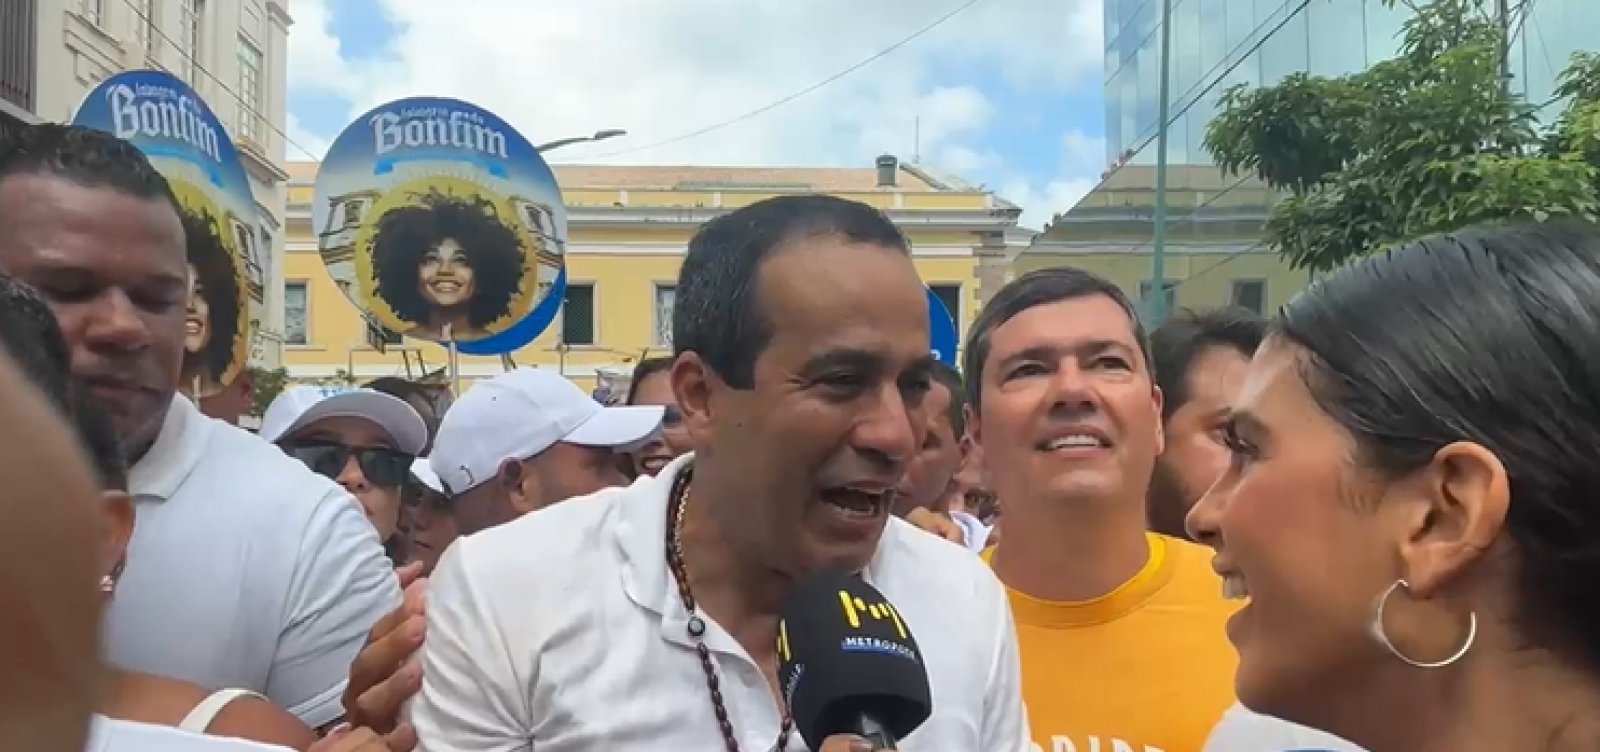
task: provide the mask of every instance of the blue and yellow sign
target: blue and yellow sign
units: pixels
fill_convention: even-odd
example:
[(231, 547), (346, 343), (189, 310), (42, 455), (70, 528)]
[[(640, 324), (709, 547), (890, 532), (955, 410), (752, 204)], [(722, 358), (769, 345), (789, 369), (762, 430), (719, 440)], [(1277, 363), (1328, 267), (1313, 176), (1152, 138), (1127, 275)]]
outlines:
[(459, 344), (463, 352), (492, 355), (516, 350), (538, 336), (554, 319), (546, 300), (559, 307), (567, 230), (564, 206), (553, 173), (534, 147), (506, 122), (489, 111), (456, 99), (417, 97), (384, 104), (361, 116), (337, 137), (317, 174), (313, 212), (321, 256), (333, 279), (355, 305), (385, 327), (411, 337)]
[(231, 383), (245, 367), (264, 312), (264, 289), (270, 250), (261, 248), (257, 205), (236, 148), (212, 110), (188, 85), (166, 72), (130, 70), (107, 79), (89, 93), (73, 119), (73, 124), (107, 131), (139, 148), (169, 183), (177, 199), (186, 236), (191, 285), (188, 300), (182, 387), (194, 397), (211, 395)]

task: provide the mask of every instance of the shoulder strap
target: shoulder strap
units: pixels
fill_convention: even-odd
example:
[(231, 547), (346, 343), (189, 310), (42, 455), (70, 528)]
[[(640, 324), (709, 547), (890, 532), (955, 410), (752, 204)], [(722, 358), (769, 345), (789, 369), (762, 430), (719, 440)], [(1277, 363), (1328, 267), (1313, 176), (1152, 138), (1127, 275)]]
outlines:
[(208, 695), (187, 714), (178, 726), (182, 730), (203, 734), (227, 705), (242, 697), (266, 698), (252, 691), (240, 689), (223, 689)]

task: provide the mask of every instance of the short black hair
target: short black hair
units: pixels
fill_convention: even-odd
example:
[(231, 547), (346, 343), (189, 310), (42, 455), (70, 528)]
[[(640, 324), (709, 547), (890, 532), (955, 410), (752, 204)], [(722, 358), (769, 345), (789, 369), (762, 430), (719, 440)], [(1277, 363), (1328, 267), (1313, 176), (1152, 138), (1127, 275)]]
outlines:
[(217, 219), (203, 207), (182, 207), (178, 213), (185, 232), (187, 262), (194, 267), (198, 285), (208, 305), (207, 322), (209, 338), (202, 351), (194, 355), (213, 379), (221, 381), (235, 358), (235, 342), (240, 330), (240, 311), (241, 291), (234, 259), (223, 239)]
[(643, 358), (637, 364), (631, 375), (628, 390), (623, 405), (634, 405), (639, 385), (650, 376), (668, 371), (675, 361), (674, 357), (657, 357)]
[(1071, 267), (1053, 267), (1032, 271), (1016, 278), (1002, 287), (983, 308), (970, 328), (963, 356), (963, 372), (966, 378), (968, 398), (975, 412), (981, 410), (982, 370), (990, 353), (994, 331), (1020, 314), (1035, 307), (1092, 296), (1104, 296), (1116, 303), (1129, 317), (1135, 339), (1148, 369), (1151, 361), (1149, 342), (1142, 322), (1135, 307), (1125, 292), (1114, 283), (1089, 271)]
[(361, 388), (377, 391), (403, 400), (407, 400), (414, 395), (421, 395), (426, 396), (422, 387), (415, 382), (404, 378), (393, 376), (385, 376), (376, 378), (363, 384)]
[(72, 396), (69, 387), (71, 355), (63, 333), (47, 301), (33, 288), (9, 276), (0, 274), (0, 343), (17, 364), (25, 377), (37, 388), (41, 390), (63, 414), (71, 412)]
[(426, 255), (447, 239), (453, 239), (461, 246), (468, 266), (472, 269), (474, 292), (466, 302), (467, 320), (475, 327), (484, 327), (507, 314), (527, 268), (523, 239), (514, 228), (501, 220), (493, 204), (483, 198), (454, 196), (436, 190), (417, 194), (417, 204), (392, 208), (380, 217), (370, 243), (374, 291), (400, 319), (421, 325), (429, 321), (431, 307), (419, 289), (419, 269)]
[(10, 137), (0, 138), (0, 179), (19, 174), (46, 174), (62, 177), (89, 187), (107, 187), (132, 196), (165, 201), (178, 211), (178, 203), (167, 180), (152, 166), (147, 157), (132, 144), (109, 133), (92, 128), (52, 123), (22, 125)]
[(885, 214), (870, 205), (832, 196), (809, 194), (774, 197), (757, 202), (706, 222), (691, 239), (679, 275), (673, 314), (674, 355), (695, 351), (728, 385), (742, 390), (754, 386), (754, 363), (772, 336), (772, 325), (758, 299), (758, 275), (763, 264), (783, 245), (807, 237), (836, 236), (856, 244), (873, 245), (910, 255), (909, 241)]
[(962, 377), (959, 371), (942, 361), (935, 361), (931, 373), (932, 380), (944, 386), (950, 394), (949, 406), (947, 410), (947, 418), (956, 439), (959, 440), (965, 433), (965, 419), (966, 393)]
[(1206, 310), (1181, 309), (1161, 323), (1150, 334), (1151, 361), (1157, 382), (1164, 395), (1163, 421), (1170, 420), (1174, 413), (1189, 400), (1189, 373), (1196, 359), (1212, 348), (1221, 347), (1231, 348), (1248, 359), (1255, 353), (1265, 335), (1266, 323), (1262, 317), (1246, 309), (1235, 307), (1226, 307)]

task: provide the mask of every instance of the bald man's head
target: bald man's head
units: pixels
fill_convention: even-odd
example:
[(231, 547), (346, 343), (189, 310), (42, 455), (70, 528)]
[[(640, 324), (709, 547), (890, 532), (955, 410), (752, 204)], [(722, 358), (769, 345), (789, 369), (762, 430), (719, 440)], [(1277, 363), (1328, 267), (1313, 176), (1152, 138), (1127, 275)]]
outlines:
[(95, 704), (99, 678), (99, 626), (101, 608), (99, 551), (100, 493), (80, 444), (56, 408), (24, 377), (10, 357), (0, 353), (0, 510), (0, 608), (0, 703), (0, 749), (25, 749), (43, 752), (79, 752), (84, 748), (89, 716)]

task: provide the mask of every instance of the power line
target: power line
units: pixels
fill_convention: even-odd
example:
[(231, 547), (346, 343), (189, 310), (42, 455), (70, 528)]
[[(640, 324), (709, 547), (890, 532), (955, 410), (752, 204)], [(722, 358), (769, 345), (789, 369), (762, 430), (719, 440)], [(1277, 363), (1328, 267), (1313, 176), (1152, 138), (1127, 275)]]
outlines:
[[(319, 160), (318, 156), (296, 142), (267, 118), (260, 115), (256, 108), (207, 69), (187, 50), (173, 40), (142, 10), (131, 0), (123, 0), (149, 31), (160, 37), (163, 41), (172, 46), (193, 69), (201, 73), (248, 111), (251, 117), (257, 117), (266, 127), (284, 140), (287, 145), (293, 146), (312, 160)], [(260, 71), (257, 75), (264, 75), (266, 71)]]
[(592, 155), (589, 159), (597, 159), (649, 150), (691, 139), (744, 121), (758, 116), (824, 87), (882, 58), (931, 31), (982, 0), (969, 0), (941, 16), (913, 33), (849, 67), (823, 79), (803, 89), (733, 118), (669, 138), (635, 147)]

